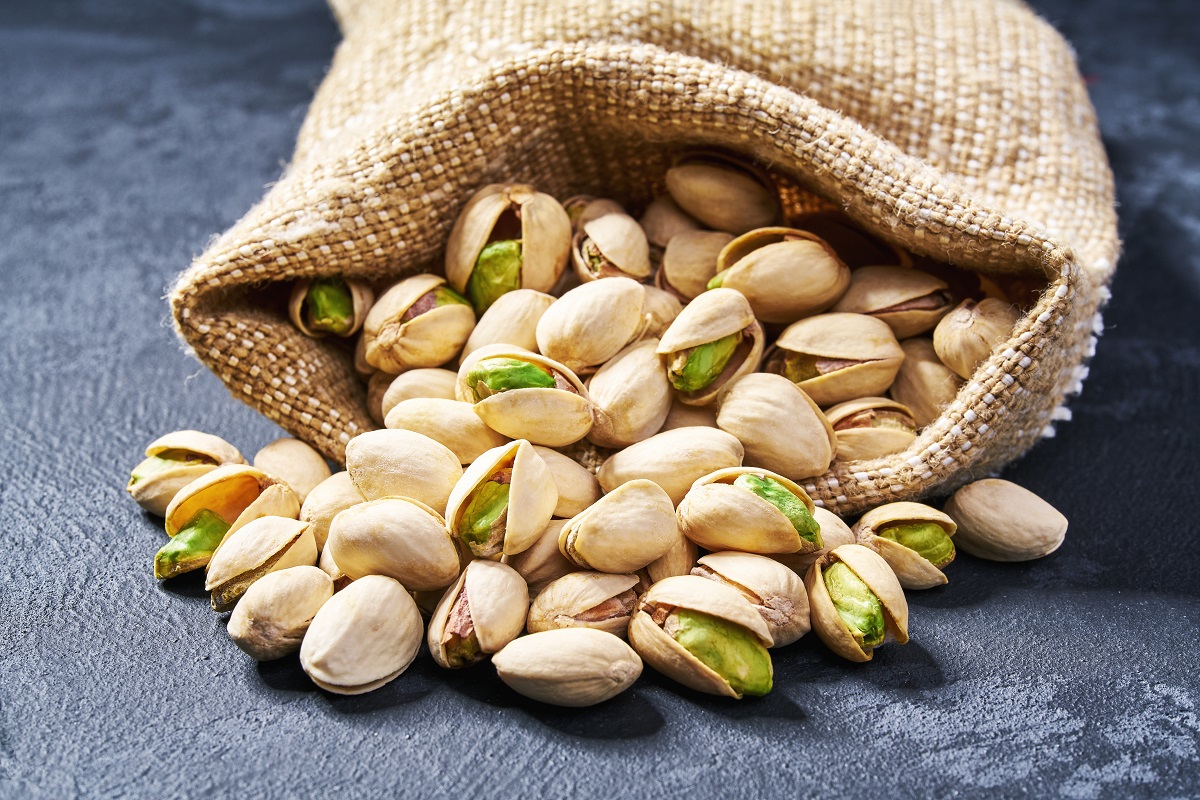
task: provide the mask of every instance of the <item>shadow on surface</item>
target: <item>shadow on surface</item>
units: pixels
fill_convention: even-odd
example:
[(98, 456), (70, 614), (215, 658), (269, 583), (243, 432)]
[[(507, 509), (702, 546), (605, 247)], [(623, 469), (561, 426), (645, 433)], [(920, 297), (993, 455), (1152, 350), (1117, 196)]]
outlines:
[(161, 590), (173, 595), (183, 597), (202, 599), (208, 602), (210, 598), (210, 593), (204, 589), (205, 579), (205, 571), (200, 569), (158, 582)]

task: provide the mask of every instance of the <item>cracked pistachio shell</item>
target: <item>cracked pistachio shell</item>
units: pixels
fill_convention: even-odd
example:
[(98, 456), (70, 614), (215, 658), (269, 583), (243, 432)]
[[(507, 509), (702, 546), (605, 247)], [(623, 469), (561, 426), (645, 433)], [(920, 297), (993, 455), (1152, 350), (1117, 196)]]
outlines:
[(397, 376), (392, 377), (380, 403), (381, 420), (385, 420), (389, 412), (398, 404), (408, 399), (423, 398), (456, 399), (455, 388), (457, 372), (441, 368), (420, 368), (404, 372)]
[(970, 378), (978, 366), (988, 359), (994, 350), (1013, 335), (1013, 329), (1020, 317), (1019, 310), (1003, 300), (988, 298), (981, 301), (965, 300), (956, 308), (940, 320), (933, 332), (933, 345), (940, 360), (963, 379)]
[[(529, 605), (528, 588), (523, 578), (511, 567), (497, 561), (475, 560), (469, 563), (458, 580), (445, 593), (431, 616), (427, 634), (427, 644), (436, 663), (443, 668), (458, 668), (468, 666), (501, 649), (520, 635), (524, 627)], [(475, 652), (467, 663), (457, 663), (453, 653), (447, 653), (456, 639), (464, 633), (475, 638), (471, 648)], [(466, 619), (456, 619), (455, 607), (460, 601), (466, 604)]]
[(702, 427), (717, 428), (717, 406), (695, 406), (684, 404), (676, 396), (673, 400), (663, 425), (660, 429), (659, 433), (686, 427)]
[(762, 617), (740, 592), (728, 586), (693, 575), (685, 575), (667, 578), (654, 584), (642, 597), (630, 625), (628, 634), (631, 644), (637, 653), (656, 670), (692, 689), (710, 694), (739, 698), (738, 694), (726, 679), (711, 669), (663, 630), (661, 621), (655, 621), (655, 613), (680, 609), (709, 615), (744, 629), (765, 647), (770, 648), (774, 642), (769, 630)]
[(646, 208), (639, 220), (650, 244), (657, 248), (665, 248), (674, 237), (686, 231), (698, 230), (702, 227), (697, 221), (681, 209), (669, 195), (663, 195), (653, 200)]
[[(781, 372), (774, 360), (791, 352), (815, 356), (827, 362), (834, 369), (797, 383), (818, 405), (825, 407), (860, 397), (882, 395), (891, 384), (904, 358), (904, 354), (887, 323), (866, 315), (845, 313), (827, 313), (803, 319), (787, 327), (777, 340), (775, 353), (768, 355), (765, 370), (772, 372)], [(837, 362), (857, 362), (843, 365)]]
[(944, 506), (945, 513), (956, 521), (958, 526), (954, 541), (957, 547), (974, 556), (995, 561), (1013, 562), (1036, 559), (1056, 551), (1064, 540), (1068, 525), (1067, 519), (1051, 505), (1032, 492), (1011, 482), (999, 479), (984, 479), (969, 484), (956, 491)]
[(147, 511), (158, 516), (165, 516), (167, 507), (182, 488), (223, 464), (245, 464), (244, 459), (235, 447), (219, 437), (198, 431), (184, 430), (167, 434), (155, 440), (145, 450), (146, 459), (133, 469), (126, 489), (137, 504)]
[(635, 588), (639, 581), (638, 576), (631, 574), (611, 574), (599, 572), (573, 572), (552, 582), (534, 599), (529, 608), (527, 627), (530, 633), (560, 628), (575, 627), (593, 628), (624, 638), (637, 600)]
[(519, 694), (541, 702), (564, 707), (585, 707), (595, 705), (616, 696), (631, 686), (642, 673), (642, 660), (624, 641), (608, 633), (586, 628), (565, 628), (539, 632), (516, 639), (493, 657), (492, 661), (501, 680)]
[[(350, 297), (352, 309), (348, 325), (344, 331), (335, 335), (342, 337), (351, 337), (361, 329), (374, 302), (374, 294), (371, 288), (363, 282), (351, 280), (343, 280)], [(328, 331), (309, 328), (306, 299), (314, 280), (308, 279), (298, 280), (293, 286), (289, 300), (289, 317), (294, 326), (306, 336), (313, 338), (321, 338), (327, 335)]]
[(330, 525), (336, 515), (346, 509), (364, 502), (365, 499), (355, 486), (347, 471), (340, 471), (332, 475), (313, 488), (302, 504), (299, 515), (299, 519), (311, 525), (318, 550), (324, 551)]
[[(901, 403), (883, 397), (867, 397), (840, 403), (827, 410), (826, 416), (834, 429), (837, 440), (837, 460), (842, 461), (869, 460), (904, 451), (916, 440), (916, 423), (911, 410)], [(864, 414), (870, 415), (880, 414), (889, 415), (889, 420), (884, 424), (857, 426), (854, 421), (855, 417)]]
[(321, 550), (318, 562), (318, 568), (328, 576), (333, 582), (335, 591), (339, 591), (353, 581), (340, 569), (332, 557), (332, 552), (327, 548)]
[(293, 492), (275, 478), (258, 469), (242, 464), (229, 464), (221, 466), (189, 483), (178, 492), (167, 507), (164, 517), (166, 534), (173, 537), (202, 510), (212, 511), (231, 526), (225, 538), (252, 519), (268, 514), (295, 517), (299, 510), (299, 503)]
[(361, 694), (381, 687), (400, 675), (413, 661), (421, 644), (423, 624), (416, 603), (400, 583), (386, 576), (370, 575), (354, 582), (328, 600), (317, 613), (304, 637), (300, 652), (300, 661), (304, 670), (317, 686), (330, 692), (346, 695)]
[(926, 272), (897, 266), (865, 266), (853, 271), (848, 289), (834, 307), (834, 311), (868, 314), (888, 323), (898, 340), (918, 335), (933, 329), (941, 318), (952, 309), (952, 300), (946, 282)]
[(648, 241), (644, 231), (635, 219), (623, 213), (610, 213), (598, 216), (581, 224), (573, 238), (572, 259), (576, 275), (585, 283), (611, 277), (625, 277), (640, 281), (651, 276), (651, 266)]
[(568, 291), (547, 309), (537, 324), (536, 336), (539, 353), (559, 362), (575, 373), (590, 372), (614, 356), (629, 344), (638, 340), (644, 334), (648, 321), (644, 308), (645, 293), (642, 286), (629, 278), (610, 278), (584, 284)]
[(508, 442), (508, 438), (488, 427), (476, 413), (472, 404), (452, 399), (432, 398), (412, 398), (396, 405), (389, 413), (386, 419), (386, 428), (391, 429), (408, 430), (425, 435), (449, 448), (464, 466), (473, 462), (483, 453)]
[(228, 611), (254, 582), (268, 573), (296, 566), (314, 566), (317, 561), (317, 551), (311, 527), (308, 523), (284, 517), (265, 516), (254, 520), (228, 535), (213, 555), (207, 569), (205, 590), (211, 592), (211, 606), (218, 612)]
[(572, 232), (578, 232), (589, 222), (609, 214), (627, 214), (625, 208), (615, 200), (608, 198), (598, 198), (592, 195), (583, 194), (573, 196), (564, 201), (562, 205), (572, 223)]
[(912, 411), (913, 417), (919, 427), (924, 427), (938, 418), (943, 408), (953, 402), (963, 382), (961, 378), (943, 364), (937, 356), (931, 339), (923, 337), (905, 340), (900, 344), (905, 357), (889, 390), (889, 394)]
[(735, 290), (719, 288), (704, 293), (689, 303), (665, 332), (657, 348), (669, 368), (677, 353), (713, 342), (741, 331), (743, 338), (721, 372), (702, 388), (689, 392), (678, 392), (679, 400), (690, 405), (707, 405), (713, 401), (722, 388), (743, 375), (753, 372), (758, 368), (763, 352), (763, 332), (744, 296)]
[(646, 566), (663, 555), (676, 544), (680, 535), (671, 499), (658, 485), (648, 480), (633, 480), (623, 484), (604, 496), (592, 506), (567, 522), (560, 531), (559, 548), (563, 555), (583, 569), (614, 573), (631, 573)]
[(368, 364), (385, 372), (398, 374), (408, 369), (435, 367), (453, 359), (466, 342), (475, 324), (475, 313), (467, 302), (453, 302), (435, 306), (405, 321), (405, 313), (428, 293), (445, 284), (446, 280), (437, 275), (419, 274), (403, 280), (389, 288), (377, 301), (368, 315), (363, 328), (364, 356)]
[(334, 592), (334, 583), (328, 575), (316, 567), (306, 565), (287, 568), (264, 576), (249, 587), (233, 611), (226, 628), (232, 640), (244, 653), (259, 661), (274, 660), (298, 651), (305, 633), (314, 616)]
[(471, 353), (487, 345), (500, 344), (519, 347), (533, 352), (537, 351), (536, 331), (539, 321), (556, 299), (553, 295), (529, 289), (519, 289), (503, 295), (494, 302), (480, 318), (463, 348), (461, 360), (465, 360)]
[(811, 398), (795, 384), (782, 376), (769, 373), (754, 373), (744, 376), (726, 387), (718, 397), (717, 427), (738, 438), (745, 450), (745, 464), (771, 470), (795, 480), (823, 474), (832, 462), (837, 448), (837, 440), (830, 422)]
[(670, 292), (684, 302), (688, 302), (706, 291), (708, 283), (718, 272), (717, 262), (721, 252), (734, 238), (731, 234), (720, 231), (688, 230), (675, 235), (667, 244), (663, 255), (661, 267), (655, 277), (655, 283), (659, 288)]
[(807, 552), (801, 551), (789, 554), (770, 554), (769, 557), (788, 567), (799, 575), (804, 575), (812, 564), (832, 550), (844, 544), (852, 544), (856, 541), (852, 529), (842, 519), (832, 512), (820, 506), (816, 506), (811, 514), (820, 526), (823, 547), (819, 549)]
[(626, 348), (611, 358), (586, 383), (594, 405), (594, 425), (587, 438), (596, 445), (613, 448), (622, 448), (648, 438), (658, 432), (665, 421), (672, 402), (671, 387), (657, 350), (658, 339), (647, 339)]
[(757, 319), (766, 323), (789, 323), (831, 308), (851, 283), (851, 272), (827, 243), (814, 235), (794, 228), (761, 228), (744, 234), (729, 242), (719, 255), (717, 268), (722, 287), (736, 290), (745, 295)]
[(699, 554), (697, 546), (688, 538), (681, 536), (675, 545), (662, 556), (647, 566), (644, 571), (647, 579), (647, 586), (669, 577), (689, 574), (695, 565)]
[(914, 550), (899, 543), (879, 536), (878, 532), (893, 524), (932, 523), (941, 526), (948, 536), (953, 538), (957, 528), (955, 521), (943, 512), (921, 503), (903, 501), (885, 504), (875, 508), (863, 515), (853, 529), (857, 542), (878, 553), (892, 569), (903, 588), (912, 590), (933, 588), (948, 582), (942, 570), (954, 559), (953, 549), (940, 566), (933, 564)]
[(768, 557), (733, 551), (724, 551), (709, 554), (701, 558), (691, 573), (729, 586), (740, 592), (761, 615), (769, 630), (776, 648), (795, 642), (810, 630), (809, 606), (807, 591), (801, 576), (782, 564)]
[(476, 556), (482, 558), (519, 553), (532, 545), (548, 524), (558, 501), (557, 487), (546, 463), (527, 440), (517, 440), (494, 448), (484, 453), (468, 467), (450, 495), (446, 515), (448, 530), (461, 540), (460, 527), (473, 495), (480, 486), (486, 483), (500, 470), (511, 464), (503, 538), (495, 552), (485, 551), (470, 547)]
[(568, 520), (556, 519), (549, 522), (536, 541), (528, 548), (520, 553), (503, 556), (501, 561), (515, 569), (527, 582), (530, 598), (536, 597), (548, 585), (562, 576), (577, 571), (578, 567), (563, 556), (558, 547), (559, 536), (562, 528)]
[(589, 507), (600, 498), (602, 491), (596, 477), (592, 472), (570, 457), (550, 448), (535, 445), (534, 450), (545, 462), (557, 487), (559, 500), (554, 509), (554, 517), (565, 519), (572, 517)]
[(775, 224), (780, 216), (780, 206), (777, 191), (768, 175), (761, 170), (718, 153), (706, 151), (684, 155), (667, 172), (665, 180), (668, 193), (681, 209), (709, 228), (738, 234)]
[(339, 513), (331, 524), (326, 549), (343, 574), (355, 581), (369, 575), (385, 575), (400, 581), (406, 589), (414, 591), (441, 589), (453, 582), (460, 572), (460, 555), (446, 528), (444, 518), (431, 507), (409, 498), (389, 497), (356, 505)]
[(815, 234), (831, 246), (841, 260), (853, 270), (872, 265), (894, 265), (908, 267), (912, 264), (911, 256), (905, 251), (863, 230), (861, 226), (839, 211), (818, 211), (803, 215), (794, 221), (794, 227)]
[(436, 509), (444, 509), (454, 485), (462, 475), (462, 467), (458, 456), (444, 445), (425, 435), (407, 430), (389, 429), (362, 433), (350, 440), (346, 447), (345, 460), (347, 470), (356, 487), (368, 501), (394, 496), (413, 498)]
[(787, 553), (817, 550), (823, 545), (803, 539), (789, 518), (776, 506), (749, 490), (733, 484), (742, 474), (772, 479), (781, 484), (797, 498), (811, 516), (815, 506), (803, 488), (786, 477), (763, 469), (738, 466), (715, 471), (698, 479), (679, 504), (677, 512), (682, 533), (700, 547), (711, 551), (732, 550), (762, 554)]
[(744, 453), (743, 446), (734, 436), (718, 429), (703, 427), (686, 427), (660, 433), (615, 453), (607, 459), (597, 472), (597, 478), (602, 489), (611, 492), (626, 482), (637, 479), (649, 479), (666, 491), (673, 504), (678, 504), (696, 480), (717, 470), (741, 465)]
[(649, 285), (643, 285), (644, 297), (644, 310), (648, 317), (648, 322), (645, 334), (650, 337), (660, 338), (682, 311), (683, 305), (670, 293)]
[(280, 479), (290, 487), (302, 504), (313, 488), (331, 476), (331, 471), (323, 456), (308, 444), (293, 438), (286, 437), (275, 440), (257, 452), (254, 458), (254, 467)]
[(855, 662), (871, 661), (873, 648), (865, 649), (857, 643), (830, 597), (824, 578), (823, 570), (840, 561), (858, 577), (881, 603), (887, 636), (901, 645), (908, 642), (908, 606), (899, 582), (886, 561), (870, 549), (858, 544), (847, 544), (836, 548), (812, 565), (805, 577), (805, 584), (809, 594), (810, 612), (812, 628), (829, 648), (842, 657)]

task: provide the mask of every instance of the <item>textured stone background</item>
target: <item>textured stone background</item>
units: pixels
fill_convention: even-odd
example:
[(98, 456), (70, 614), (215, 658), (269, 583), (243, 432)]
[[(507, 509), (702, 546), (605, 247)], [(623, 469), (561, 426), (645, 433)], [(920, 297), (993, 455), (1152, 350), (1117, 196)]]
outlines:
[(1179, 797), (1200, 793), (1195, 642), (1200, 638), (1196, 406), (1200, 388), (1200, 52), (1193, 3), (1038, 0), (1034, 5), (1074, 42), (1092, 90), (1117, 178), (1125, 251), (1086, 393), (1071, 404), (1075, 419), (1005, 474), (1048, 498), (1071, 518), (1071, 534), (1059, 553), (1036, 564), (1007, 566), (960, 558), (945, 589), (911, 595), (913, 644), (886, 648), (866, 667), (840, 662), (812, 636), (776, 655), (777, 688), (768, 698), (732, 703), (691, 694), (651, 675), (618, 700), (590, 711), (561, 711), (523, 701), (484, 667), (457, 675), (438, 671), (424, 655), (404, 677), (368, 697), (340, 698), (317, 692), (293, 660), (257, 666), (232, 646), (194, 578), (156, 586), (147, 566), (163, 535), (123, 494), (125, 476), (146, 442), (168, 429), (195, 427), (221, 433), (250, 454), (280, 431), (229, 396), (216, 379), (182, 354), (167, 323), (164, 289), (212, 234), (232, 223), (282, 170), (306, 106), (337, 42), (335, 26), (318, 0), (63, 1), (5, 0), (0, 16), (0, 430), (4, 467), (0, 486), (0, 796), (21, 797), (378, 796), (766, 796), (773, 795)]

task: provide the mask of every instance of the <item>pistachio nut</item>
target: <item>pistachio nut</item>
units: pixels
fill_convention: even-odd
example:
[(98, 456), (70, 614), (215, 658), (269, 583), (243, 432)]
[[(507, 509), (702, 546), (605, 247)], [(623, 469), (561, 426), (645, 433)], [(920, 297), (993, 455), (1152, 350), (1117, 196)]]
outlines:
[(370, 287), (362, 282), (335, 277), (299, 280), (293, 285), (289, 301), (289, 316), (293, 324), (306, 336), (317, 338), (330, 334), (341, 337), (353, 336), (362, 327), (374, 300), (374, 294)]
[(830, 422), (813, 400), (798, 386), (782, 376), (768, 373), (754, 373), (744, 376), (726, 387), (718, 397), (717, 427), (738, 438), (745, 450), (744, 464), (765, 468), (796, 480), (822, 474), (828, 469), (837, 449), (837, 440)]
[(646, 566), (644, 570), (646, 587), (666, 578), (681, 575), (689, 574), (695, 565), (699, 554), (696, 544), (682, 535), (676, 543), (665, 554)]
[(562, 205), (571, 222), (573, 232), (579, 232), (588, 222), (610, 214), (619, 214), (623, 215), (627, 213), (621, 204), (611, 198), (598, 198), (591, 195), (582, 194), (573, 196), (564, 201)]
[(528, 441), (518, 440), (487, 451), (468, 467), (452, 492), (448, 503), (446, 516), (449, 531), (467, 546), (476, 558), (490, 558), (519, 553), (532, 545), (549, 522), (558, 500), (557, 488), (549, 469)]
[(446, 591), (431, 617), (427, 634), (427, 643), (436, 663), (441, 667), (454, 669), (468, 667), (497, 652), (522, 633), (529, 605), (528, 589), (525, 581), (512, 567), (496, 561), (474, 560), (469, 563), (455, 584)]
[(403, 401), (392, 408), (386, 419), (386, 428), (412, 431), (425, 435), (449, 448), (463, 465), (470, 464), (486, 451), (509, 442), (508, 438), (488, 427), (476, 413), (472, 404), (452, 399), (432, 398), (413, 398)]
[(303, 669), (317, 686), (330, 692), (346, 695), (361, 694), (383, 686), (404, 672), (414, 659), (420, 647), (423, 624), (416, 603), (400, 583), (386, 576), (372, 575), (355, 581), (328, 600), (317, 613), (305, 634), (300, 651), (300, 661)]
[(311, 525), (318, 550), (324, 551), (330, 525), (337, 514), (346, 509), (364, 502), (365, 499), (355, 486), (348, 472), (341, 471), (333, 474), (314, 488), (305, 499), (300, 510), (299, 519)]
[(708, 283), (718, 272), (718, 257), (726, 245), (735, 238), (730, 234), (720, 231), (685, 230), (673, 237), (667, 244), (663, 255), (661, 267), (655, 277), (655, 283), (659, 288), (669, 292), (682, 301), (687, 302), (698, 296), (708, 288)]
[(743, 595), (762, 617), (773, 639), (773, 647), (781, 647), (795, 642), (810, 630), (808, 595), (802, 578), (791, 569), (768, 557), (733, 551), (724, 551), (708, 554), (701, 558), (691, 574), (729, 586)]
[(1056, 551), (1064, 540), (1068, 525), (1067, 518), (1035, 493), (1008, 481), (999, 479), (983, 479), (966, 485), (954, 493), (944, 506), (944, 512), (957, 522), (956, 545), (971, 555), (989, 560), (1010, 562), (1037, 559)]
[(754, 229), (775, 225), (780, 215), (780, 205), (777, 190), (765, 172), (716, 152), (705, 151), (684, 155), (665, 173), (667, 191), (680, 208), (707, 227), (737, 235)]
[(473, 352), (487, 345), (500, 344), (518, 347), (537, 353), (536, 329), (539, 321), (556, 299), (552, 295), (530, 289), (519, 289), (505, 294), (496, 300), (480, 318), (463, 349), (461, 359), (465, 360)]
[(734, 588), (693, 575), (666, 578), (655, 584), (642, 596), (629, 628), (630, 643), (640, 656), (658, 671), (696, 691), (739, 698), (744, 695), (759, 696), (767, 694), (772, 687), (774, 673), (768, 648), (774, 644), (768, 627), (756, 609)]
[(596, 445), (620, 449), (656, 434), (665, 422), (672, 400), (671, 387), (657, 351), (658, 339), (646, 339), (624, 349), (607, 361), (586, 383), (594, 404), (594, 424), (587, 438)]
[(833, 311), (867, 314), (883, 321), (891, 327), (898, 340), (931, 331), (953, 306), (953, 300), (945, 281), (920, 270), (895, 266), (865, 266), (854, 271), (848, 288), (834, 307)]
[(501, 561), (516, 570), (526, 581), (531, 599), (535, 597), (551, 583), (564, 575), (577, 571), (578, 567), (563, 556), (558, 547), (559, 536), (562, 528), (568, 520), (552, 520), (541, 533), (538, 538), (531, 546), (520, 553), (503, 556)]
[(367, 316), (362, 335), (366, 343), (364, 356), (368, 364), (385, 372), (397, 374), (409, 369), (435, 367), (454, 358), (466, 342), (475, 324), (475, 314), (467, 300), (447, 285), (443, 277), (420, 273), (396, 283), (379, 298)]
[(451, 230), (445, 257), (445, 273), (451, 285), (469, 298), (477, 313), (481, 315), (504, 293), (521, 288), (547, 292), (555, 285), (566, 267), (570, 254), (572, 234), (569, 215), (554, 198), (526, 184), (492, 184), (481, 189), (467, 202)]
[(660, 338), (683, 310), (683, 306), (675, 296), (654, 286), (643, 285), (644, 296), (644, 304), (643, 309), (648, 318), (645, 335), (655, 338)]
[(864, 514), (853, 529), (857, 541), (878, 553), (889, 565), (905, 589), (925, 589), (948, 583), (942, 570), (955, 558), (954, 535), (957, 527), (953, 519), (934, 508), (916, 502), (895, 502), (882, 505)]
[(804, 575), (813, 563), (833, 549), (842, 545), (855, 543), (855, 538), (851, 528), (835, 514), (818, 505), (811, 514), (820, 526), (822, 545), (820, 549), (809, 551), (800, 551), (789, 554), (771, 554), (768, 556), (800, 575)]
[(544, 356), (506, 345), (492, 345), (473, 352), (459, 368), (456, 394), (458, 399), (474, 403), (476, 412), (492, 430), (514, 439), (526, 439), (535, 444), (552, 447), (567, 446), (586, 436), (593, 424), (592, 404), (589, 393), (573, 372), (562, 364)]
[(749, 231), (729, 242), (718, 256), (717, 272), (707, 285), (709, 289), (721, 287), (737, 290), (746, 297), (757, 320), (770, 323), (791, 323), (830, 308), (845, 292), (851, 281), (851, 272), (829, 245), (815, 235), (793, 228), (773, 227)]
[(429, 506), (409, 498), (389, 497), (356, 505), (339, 513), (331, 523), (326, 549), (345, 576), (357, 581), (367, 575), (386, 575), (400, 581), (407, 590), (417, 591), (442, 589), (454, 581), (460, 573), (460, 555), (445, 526), (445, 519)]
[(809, 317), (790, 325), (779, 337), (765, 361), (764, 371), (783, 375), (804, 390), (813, 401), (824, 407), (865, 396), (883, 395), (891, 384), (905, 356), (888, 324), (867, 315), (836, 312)]
[(702, 427), (717, 428), (717, 406), (693, 406), (682, 403), (678, 397), (674, 397), (663, 425), (660, 429), (660, 433), (684, 427)]
[(645, 233), (636, 220), (624, 213), (609, 213), (589, 220), (579, 225), (573, 238), (572, 257), (576, 275), (585, 283), (603, 278), (624, 277), (640, 281), (650, 277), (652, 270), (648, 243)]
[(168, 506), (180, 489), (223, 464), (245, 464), (244, 460), (238, 450), (221, 438), (199, 431), (183, 430), (167, 434), (155, 440), (145, 450), (146, 458), (132, 470), (126, 489), (133, 499), (145, 510), (158, 516), (164, 516)]
[(560, 531), (559, 549), (566, 558), (584, 569), (615, 573), (631, 573), (646, 566), (663, 555), (677, 543), (680, 535), (671, 500), (658, 485), (648, 480), (631, 480), (603, 496), (595, 504), (567, 522)]
[(879, 397), (868, 397), (841, 403), (829, 408), (825, 415), (833, 427), (837, 440), (836, 458), (841, 461), (871, 460), (903, 451), (916, 440), (917, 424), (910, 409), (897, 401)]
[(1004, 301), (986, 297), (983, 301), (965, 300), (951, 312), (942, 318), (934, 330), (933, 343), (935, 351), (942, 362), (962, 378), (970, 378), (976, 368), (988, 358), (996, 347), (1006, 341), (1013, 335), (1013, 328), (1020, 318), (1019, 310)]
[(890, 396), (910, 409), (914, 420), (919, 427), (924, 427), (938, 418), (943, 408), (953, 402), (964, 380), (942, 363), (936, 353), (931, 339), (922, 337), (905, 340), (900, 343), (905, 356), (894, 381), (889, 390)]
[(568, 627), (582, 627), (598, 629), (624, 638), (634, 609), (637, 603), (637, 594), (634, 588), (638, 583), (638, 576), (631, 574), (611, 574), (599, 572), (573, 572), (558, 579), (546, 586), (530, 605), (526, 626), (530, 633)]
[(308, 444), (293, 438), (286, 437), (275, 440), (257, 452), (254, 458), (254, 467), (274, 476), (288, 485), (302, 504), (312, 489), (332, 475), (331, 471), (323, 456)]
[(853, 270), (872, 265), (884, 265), (911, 266), (912, 260), (907, 252), (866, 232), (863, 227), (838, 211), (818, 211), (803, 215), (794, 221), (794, 227), (815, 234), (831, 246), (841, 260)]
[(587, 628), (565, 628), (543, 631), (516, 639), (492, 657), (492, 661), (501, 680), (519, 694), (541, 702), (564, 707), (583, 707), (595, 705), (616, 696), (631, 686), (642, 673), (642, 660), (624, 641), (607, 633)]
[(570, 457), (550, 448), (535, 445), (534, 450), (545, 462), (557, 488), (559, 500), (554, 510), (554, 517), (566, 519), (578, 514), (598, 500), (602, 492), (595, 475), (585, 467)]
[(334, 594), (334, 585), (329, 576), (317, 567), (302, 565), (281, 570), (265, 575), (248, 588), (231, 615), (227, 627), (228, 633), (237, 647), (258, 661), (278, 659), (299, 650), (305, 633), (317, 612)]
[(686, 231), (699, 230), (701, 225), (681, 209), (668, 194), (656, 198), (648, 204), (639, 221), (651, 246), (661, 249), (666, 247), (675, 236)]
[(392, 378), (380, 402), (381, 420), (385, 420), (389, 412), (398, 404), (408, 399), (425, 398), (456, 399), (455, 388), (457, 373), (451, 370), (439, 368), (420, 368), (410, 370)]
[(390, 429), (365, 432), (351, 439), (345, 449), (345, 461), (348, 473), (357, 488), (367, 500), (396, 496), (413, 498), (436, 509), (444, 509), (454, 485), (462, 475), (462, 467), (458, 456), (444, 445), (422, 434), (407, 430)]
[(721, 430), (705, 427), (684, 427), (660, 433), (612, 454), (597, 471), (598, 482), (604, 491), (611, 492), (626, 482), (637, 479), (649, 479), (665, 490), (673, 505), (678, 504), (696, 480), (717, 470), (741, 465), (744, 453), (743, 446), (735, 437)]
[(200, 510), (164, 545), (156, 552), (153, 565), (155, 577), (161, 580), (202, 568), (208, 564), (213, 554), (224, 538), (230, 525), (213, 511)]
[(229, 535), (213, 554), (207, 570), (205, 588), (211, 595), (211, 605), (216, 612), (230, 611), (250, 586), (261, 577), (271, 572), (295, 566), (312, 566), (316, 564), (318, 555), (311, 527), (308, 523), (285, 517), (265, 516), (253, 520)]
[(908, 641), (908, 607), (900, 584), (886, 561), (870, 549), (857, 544), (846, 544), (834, 549), (812, 565), (805, 577), (805, 584), (808, 591), (812, 629), (831, 650), (850, 661), (863, 662), (871, 660), (874, 648), (880, 646), (889, 636), (901, 645)]
[(782, 475), (758, 468), (733, 467), (718, 470), (697, 480), (680, 503), (677, 511), (682, 533), (699, 546), (711, 551), (731, 550), (763, 554), (818, 550), (823, 546), (819, 525), (813, 517), (814, 504), (802, 487)]
[(345, 574), (333, 559), (331, 551), (328, 548), (322, 549), (318, 561), (318, 568), (328, 576), (333, 583), (335, 591), (339, 591), (352, 582), (352, 579), (345, 575)]
[(536, 336), (539, 353), (563, 364), (575, 373), (591, 372), (643, 335), (648, 323), (644, 308), (645, 293), (642, 286), (629, 278), (618, 277), (583, 284), (563, 294), (542, 316), (537, 325)]
[(658, 352), (665, 356), (668, 378), (684, 403), (694, 405), (708, 405), (723, 387), (734, 380), (757, 369), (763, 352), (763, 332), (744, 296), (732, 289), (715, 289), (706, 292), (688, 304), (666, 331), (659, 343)]

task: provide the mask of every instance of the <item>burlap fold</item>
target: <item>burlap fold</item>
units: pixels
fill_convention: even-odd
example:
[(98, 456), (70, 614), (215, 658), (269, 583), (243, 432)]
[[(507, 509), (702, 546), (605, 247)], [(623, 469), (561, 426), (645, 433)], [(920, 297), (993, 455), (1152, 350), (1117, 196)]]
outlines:
[(238, 397), (337, 460), (349, 438), (373, 426), (345, 343), (304, 338), (288, 322), (283, 284), (297, 278), (336, 274), (385, 284), (409, 272), (439, 269), (449, 228), (471, 192), (489, 182), (521, 179), (561, 198), (583, 191), (614, 196), (635, 208), (660, 191), (670, 156), (689, 146), (715, 146), (745, 155), (783, 177), (792, 213), (811, 192), (883, 237), (915, 252), (978, 271), (1042, 276), (1048, 288), (1006, 345), (976, 372), (952, 406), (901, 455), (834, 468), (806, 488), (828, 507), (845, 514), (886, 500), (924, 496), (994, 470), (1027, 450), (1054, 420), (1066, 394), (1078, 390), (1099, 329), (1098, 313), (1118, 255), (1112, 181), (1089, 102), (1069, 47), (1052, 28), (1019, 3), (981, 0), (720, 0), (686, 3), (675, 0), (331, 0), (345, 37), (304, 121), (293, 162), (267, 195), (184, 272), (169, 298), (179, 334)]

